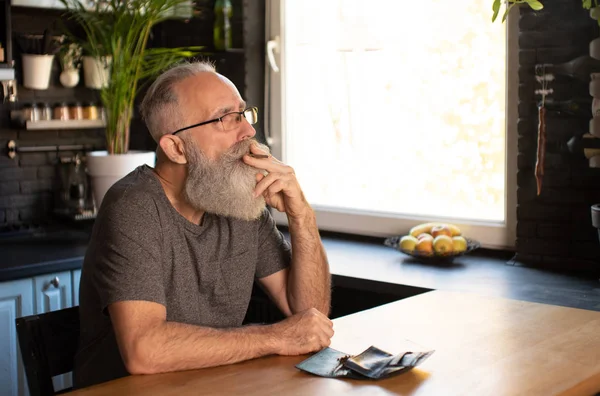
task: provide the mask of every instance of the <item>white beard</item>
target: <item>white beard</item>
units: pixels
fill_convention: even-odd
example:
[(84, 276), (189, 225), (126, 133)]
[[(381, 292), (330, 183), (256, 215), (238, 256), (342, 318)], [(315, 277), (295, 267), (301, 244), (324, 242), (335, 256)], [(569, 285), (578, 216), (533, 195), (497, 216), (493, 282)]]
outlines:
[(195, 209), (219, 215), (248, 221), (257, 219), (261, 216), (266, 204), (262, 196), (255, 198), (253, 194), (256, 183), (256, 174), (261, 171), (242, 162), (242, 156), (248, 153), (252, 143), (256, 144), (265, 151), (269, 151), (268, 147), (249, 139), (238, 142), (227, 151), (217, 160), (210, 160), (191, 140), (183, 138), (185, 145), (185, 150), (188, 163), (188, 174), (185, 184), (184, 193), (187, 200)]

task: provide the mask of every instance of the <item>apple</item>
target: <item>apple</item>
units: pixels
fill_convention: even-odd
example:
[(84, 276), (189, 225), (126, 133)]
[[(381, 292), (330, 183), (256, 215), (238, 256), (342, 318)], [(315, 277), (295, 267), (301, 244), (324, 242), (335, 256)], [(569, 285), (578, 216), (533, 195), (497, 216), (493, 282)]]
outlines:
[(462, 231), (461, 230), (458, 226), (451, 224), (447, 224), (452, 233), (452, 237), (456, 236), (460, 236), (462, 235)]
[(452, 231), (448, 225), (444, 224), (434, 226), (431, 230), (431, 234), (434, 238), (441, 235), (445, 235), (451, 237), (452, 237)]
[(401, 249), (412, 252), (419, 241), (418, 240), (418, 239), (410, 235), (406, 235), (401, 238), (399, 245)]
[(420, 239), (415, 247), (415, 250), (420, 253), (425, 253), (423, 254), (429, 255), (433, 254), (433, 239), (431, 238), (423, 238), (421, 239)]
[(438, 235), (433, 241), (433, 248), (436, 254), (442, 254), (440, 255), (451, 253), (453, 250), (453, 240), (450, 236), (446, 235)]
[(454, 251), (458, 252), (462, 252), (467, 250), (468, 245), (466, 240), (464, 237), (460, 236), (456, 236), (452, 238)]
[(417, 238), (419, 241), (423, 239), (427, 239), (432, 241), (434, 239), (433, 236), (427, 233), (421, 233), (421, 234), (417, 236)]

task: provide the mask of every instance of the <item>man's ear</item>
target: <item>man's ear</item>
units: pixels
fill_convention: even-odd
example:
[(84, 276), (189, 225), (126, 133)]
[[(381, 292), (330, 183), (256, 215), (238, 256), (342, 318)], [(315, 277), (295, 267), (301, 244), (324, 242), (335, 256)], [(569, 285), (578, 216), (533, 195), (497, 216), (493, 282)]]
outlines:
[(179, 164), (186, 164), (187, 162), (184, 149), (184, 143), (179, 137), (168, 134), (162, 136), (159, 141), (159, 145), (164, 153), (168, 157), (170, 161)]

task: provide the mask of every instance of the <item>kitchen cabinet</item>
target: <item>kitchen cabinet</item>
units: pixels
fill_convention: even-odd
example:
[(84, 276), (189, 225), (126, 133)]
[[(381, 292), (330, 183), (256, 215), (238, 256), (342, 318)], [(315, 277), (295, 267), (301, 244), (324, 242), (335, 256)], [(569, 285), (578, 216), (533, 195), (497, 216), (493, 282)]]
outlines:
[[(72, 299), (73, 295), (72, 286), (72, 277), (70, 271), (56, 273), (52, 273), (35, 277), (33, 278), (33, 282), (35, 302), (35, 313), (39, 314), (67, 308), (72, 306)], [(53, 377), (54, 390), (60, 390), (72, 386), (72, 375), (69, 373), (62, 375)]]
[(66, 272), (54, 273), (38, 276), (33, 278), (33, 283), (35, 299), (35, 313), (39, 314), (67, 308), (72, 306), (72, 284), (70, 271), (64, 271)]
[[(78, 295), (81, 270), (77, 270), (52, 273), (14, 281), (0, 282), (0, 396), (28, 396), (29, 394), (16, 331), (15, 319), (19, 317), (44, 313), (77, 305), (79, 301)], [(72, 385), (71, 373), (54, 377), (53, 381), (56, 391)]]
[(79, 304), (79, 289), (81, 274), (81, 270), (79, 269), (77, 270), (72, 271), (72, 291), (73, 295), (72, 300), (72, 306), (78, 306)]
[(26, 378), (19, 349), (15, 323), (15, 318), (23, 316), (32, 315), (34, 312), (33, 289), (33, 282), (28, 279), (0, 283), (0, 387), (2, 395), (19, 396), (25, 396), (29, 394), (26, 382)]

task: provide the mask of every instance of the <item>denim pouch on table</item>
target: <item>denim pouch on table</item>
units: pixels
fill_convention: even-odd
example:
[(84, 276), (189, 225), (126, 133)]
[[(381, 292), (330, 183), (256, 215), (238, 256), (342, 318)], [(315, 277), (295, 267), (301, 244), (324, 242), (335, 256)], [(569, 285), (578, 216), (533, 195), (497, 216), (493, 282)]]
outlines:
[(341, 377), (357, 379), (380, 379), (385, 378), (405, 372), (420, 364), (430, 356), (435, 351), (419, 352), (405, 352), (397, 355), (393, 355), (372, 346), (359, 355), (351, 356), (331, 348), (326, 348), (298, 364), (296, 368), (312, 374), (328, 378)]

